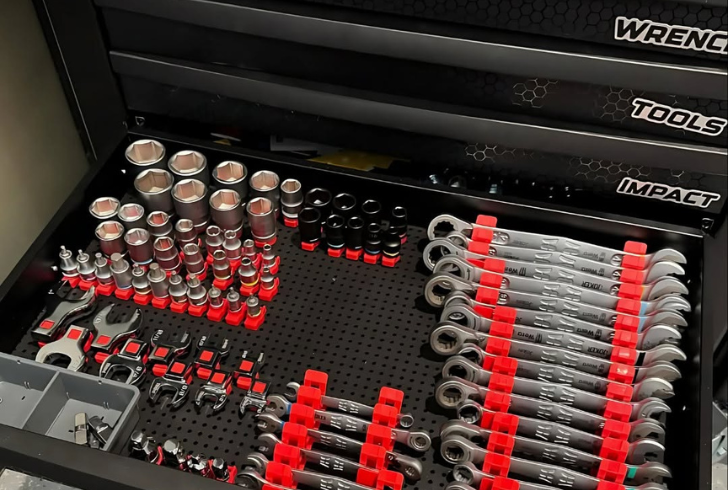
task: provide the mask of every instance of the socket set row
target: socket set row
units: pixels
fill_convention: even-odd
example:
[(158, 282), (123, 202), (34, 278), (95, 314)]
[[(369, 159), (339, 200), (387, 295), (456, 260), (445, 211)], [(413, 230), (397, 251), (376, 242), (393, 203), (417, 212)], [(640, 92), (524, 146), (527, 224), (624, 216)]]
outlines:
[(561, 237), (498, 228), (496, 218), (480, 215), (474, 224), (445, 214), (434, 219), (428, 229), (429, 244), (424, 249), (424, 262), (433, 272), (423, 292), (429, 304), (443, 310), (430, 338), (431, 350), (447, 359), (435, 391), (436, 403), (458, 417), (442, 425), (440, 453), (444, 460), (454, 465), (452, 490), (484, 489), (497, 490), (548, 490), (565, 487), (574, 490), (665, 490), (664, 480), (671, 478), (671, 471), (664, 463), (666, 427), (663, 422), (671, 407), (664, 401), (675, 395), (672, 383), (681, 377), (675, 362), (686, 361), (686, 354), (678, 347), (690, 303), (683, 297), (689, 290), (676, 276), (684, 275), (685, 255), (668, 248), (647, 253), (647, 244), (628, 241), (622, 251)]

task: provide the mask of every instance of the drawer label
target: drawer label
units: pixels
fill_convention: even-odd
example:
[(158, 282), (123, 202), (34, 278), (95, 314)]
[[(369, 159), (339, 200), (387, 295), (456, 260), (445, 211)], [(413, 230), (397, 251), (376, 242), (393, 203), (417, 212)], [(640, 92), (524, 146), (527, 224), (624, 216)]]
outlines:
[(620, 183), (617, 189), (617, 193), (647, 198), (672, 202), (685, 205), (706, 208), (713, 202), (721, 198), (720, 194), (692, 189), (688, 189), (670, 186), (665, 184), (641, 181), (626, 176)]
[(722, 118), (705, 116), (699, 113), (686, 110), (665, 105), (643, 98), (636, 98), (631, 102), (634, 108), (631, 114), (632, 118), (645, 120), (652, 123), (665, 125), (671, 127), (714, 137), (720, 135), (724, 130), (728, 124), (727, 120)]
[(694, 28), (684, 26), (667, 24), (633, 18), (621, 17), (616, 18), (614, 37), (619, 40), (635, 43), (649, 44), (687, 50), (723, 54), (728, 54), (728, 32)]

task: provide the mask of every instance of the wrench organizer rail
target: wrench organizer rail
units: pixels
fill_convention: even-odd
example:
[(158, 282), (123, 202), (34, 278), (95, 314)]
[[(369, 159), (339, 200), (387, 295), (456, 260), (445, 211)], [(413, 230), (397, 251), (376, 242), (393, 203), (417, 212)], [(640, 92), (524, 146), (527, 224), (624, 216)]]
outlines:
[[(581, 490), (665, 489), (664, 482), (673, 475), (664, 463), (666, 426), (660, 422), (671, 409), (666, 401), (675, 395), (672, 383), (681, 376), (676, 364), (688, 358), (678, 346), (691, 304), (682, 296), (689, 291), (679, 279), (686, 259), (678, 250), (664, 249), (647, 255), (647, 245), (629, 241), (621, 251), (564, 238), (497, 228), (497, 219), (482, 214), (473, 225), (449, 215), (436, 216), (427, 231), (430, 241), (424, 250), (424, 263), (434, 272), (425, 285), (424, 296), (429, 304), (442, 309), (440, 321), (431, 332), (430, 347), (439, 355), (448, 357), (434, 392), (437, 403), (458, 417), (442, 426), (440, 453), (444, 460), (454, 465), (452, 490), (472, 488), (543, 490), (554, 487)], [(444, 224), (453, 230), (441, 238), (436, 231)]]

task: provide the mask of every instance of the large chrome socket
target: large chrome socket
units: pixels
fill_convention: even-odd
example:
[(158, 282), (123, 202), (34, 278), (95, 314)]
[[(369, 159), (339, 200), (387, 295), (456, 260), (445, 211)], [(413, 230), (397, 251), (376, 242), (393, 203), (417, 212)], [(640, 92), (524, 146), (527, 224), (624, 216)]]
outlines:
[(281, 211), (284, 217), (291, 219), (298, 219), (298, 214), (303, 207), (304, 196), (303, 196), (301, 183), (295, 179), (287, 179), (281, 183), (280, 189), (281, 195)]
[(146, 220), (148, 229), (150, 233), (155, 239), (161, 237), (167, 237), (171, 236), (173, 228), (172, 221), (167, 213), (160, 211), (156, 211), (149, 214)]
[(175, 181), (178, 182), (187, 179), (194, 179), (200, 181), (209, 186), (209, 174), (206, 157), (202, 154), (196, 151), (191, 151), (187, 150), (176, 153), (169, 158), (168, 165), (168, 169), (174, 176)]
[(198, 234), (204, 232), (209, 222), (209, 205), (207, 197), (207, 186), (202, 182), (195, 179), (185, 179), (175, 184), (172, 190), (172, 195), (175, 209), (180, 218), (188, 219), (192, 221)]
[(100, 222), (113, 220), (117, 217), (120, 207), (120, 203), (118, 199), (111, 197), (102, 197), (93, 201), (89, 207), (89, 212), (91, 216)]
[(135, 176), (144, 171), (152, 168), (165, 169), (165, 163), (166, 149), (162, 144), (154, 140), (146, 139), (142, 139), (132, 143), (126, 148), (125, 155), (130, 167), (131, 175)]
[(155, 240), (154, 245), (154, 251), (156, 261), (164, 271), (170, 271), (179, 272), (181, 267), (181, 261), (174, 240), (170, 237), (160, 237)]
[(248, 171), (246, 166), (240, 162), (232, 161), (225, 161), (216, 166), (213, 170), (212, 175), (216, 187), (220, 189), (224, 188), (235, 190), (243, 201), (247, 198), (248, 192)]
[(130, 230), (136, 228), (146, 228), (147, 225), (146, 220), (144, 207), (136, 203), (127, 203), (120, 207), (117, 215), (118, 219), (127, 230)]
[(124, 240), (131, 259), (134, 263), (144, 265), (152, 262), (154, 255), (153, 240), (151, 235), (148, 230), (141, 228), (137, 228), (128, 231), (124, 236)]
[(228, 231), (233, 231), (237, 237), (241, 237), (244, 217), (244, 210), (242, 206), (242, 200), (237, 191), (230, 189), (220, 189), (212, 194), (209, 201), (212, 220), (222, 229)]
[(126, 249), (124, 239), (124, 227), (118, 221), (106, 221), (99, 224), (95, 230), (95, 234), (100, 243), (100, 248), (103, 254), (109, 257), (116, 252), (123, 256), (126, 252)]
[(134, 186), (147, 211), (162, 211), (170, 215), (174, 214), (174, 206), (171, 193), (174, 182), (172, 175), (166, 170), (153, 168), (142, 172), (134, 179)]
[(252, 198), (261, 197), (268, 199), (273, 203), (275, 210), (275, 218), (278, 218), (280, 211), (280, 180), (278, 175), (271, 171), (264, 170), (253, 173), (250, 179), (250, 194)]
[(274, 206), (272, 202), (268, 199), (263, 197), (258, 197), (251, 200), (246, 206), (248, 219), (253, 237), (256, 241), (263, 242), (270, 240), (276, 235), (276, 220)]

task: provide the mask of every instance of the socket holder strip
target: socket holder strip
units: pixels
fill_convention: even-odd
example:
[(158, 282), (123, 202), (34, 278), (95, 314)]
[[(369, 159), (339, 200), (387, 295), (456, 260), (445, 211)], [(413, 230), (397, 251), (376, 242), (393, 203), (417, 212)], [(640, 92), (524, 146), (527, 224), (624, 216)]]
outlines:
[[(292, 488), (297, 488), (291, 470), (305, 468), (305, 459), (300, 450), (312, 449), (314, 441), (308, 434), (308, 429), (319, 429), (319, 424), (315, 417), (315, 410), (326, 410), (321, 399), (326, 393), (328, 382), (328, 373), (308, 369), (305, 374), (303, 383), (297, 393), (296, 403), (292, 404), (288, 417), (288, 421), (284, 424), (281, 435), (282, 444), (276, 445), (272, 458), (266, 469), (265, 479), (272, 485), (265, 485), (262, 490), (277, 490), (276, 485)], [(394, 439), (390, 430), (396, 426), (405, 396), (402, 391), (385, 386), (380, 390), (366, 438), (361, 450), (358, 463), (365, 467), (360, 469), (356, 477), (356, 483), (378, 490), (402, 490), (404, 482), (404, 475), (387, 469), (386, 452), (394, 449)]]
[[(486, 446), (487, 453), (482, 468), (483, 472), (495, 478), (483, 480), (482, 485), (489, 490), (518, 490), (519, 482), (508, 477), (519, 419), (517, 415), (508, 413), (511, 403), (511, 396), (519, 361), (509, 356), (517, 313), (514, 308), (498, 305), (498, 291), (502, 284), (502, 274), (505, 270), (505, 262), (498, 259), (487, 259), (483, 261), (468, 261), (481, 268), (487, 264), (490, 274), (483, 274), (479, 283), (491, 289), (479, 288), (476, 294), (476, 301), (490, 306), (475, 305), (474, 310), (483, 317), (493, 320), (488, 333), (490, 337), (484, 348), (486, 355), (481, 366), (492, 373), (487, 386), (488, 392), (482, 405), (486, 409), (480, 421), (481, 427), (492, 431)], [(615, 348), (612, 357), (613, 364), (607, 376), (609, 382), (604, 396), (609, 399), (602, 415), (607, 420), (599, 435), (605, 440), (597, 454), (603, 461), (594, 476), (600, 480), (597, 490), (628, 490), (623, 484), (628, 470), (625, 463), (629, 450), (630, 419), (632, 410), (629, 402), (632, 398), (633, 390), (632, 384), (635, 374), (637, 336), (635, 324), (628, 321), (617, 321), (614, 327), (617, 331), (611, 342)], [(474, 228), (469, 249), (474, 252), (487, 254), (488, 246), (493, 236), (489, 229)], [(647, 245), (636, 242), (627, 242), (624, 251), (631, 253), (645, 253)], [(492, 216), (479, 215), (476, 224), (495, 228), (497, 220)]]

